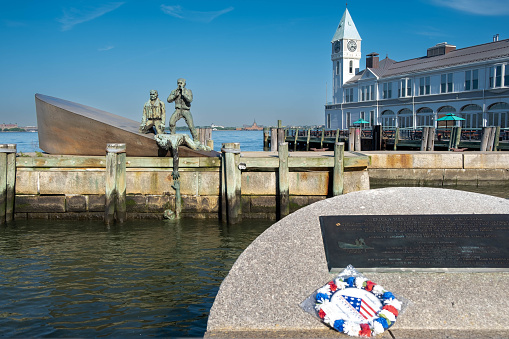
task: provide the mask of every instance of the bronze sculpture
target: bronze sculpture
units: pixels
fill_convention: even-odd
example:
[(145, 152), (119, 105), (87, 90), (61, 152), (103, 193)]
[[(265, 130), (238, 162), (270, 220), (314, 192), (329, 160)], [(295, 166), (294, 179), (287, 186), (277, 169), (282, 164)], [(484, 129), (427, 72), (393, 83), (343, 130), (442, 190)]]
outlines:
[(179, 168), (179, 157), (178, 150), (179, 146), (184, 145), (194, 150), (201, 150), (210, 151), (211, 148), (202, 144), (198, 141), (194, 141), (186, 134), (158, 134), (154, 137), (159, 147), (166, 150), (171, 150), (173, 158), (173, 169), (172, 173), (173, 183), (172, 188), (175, 189), (175, 210), (174, 214), (171, 210), (166, 210), (164, 213), (164, 218), (168, 219), (179, 218), (181, 209), (180, 179)]
[(202, 144), (198, 141), (194, 141), (186, 134), (159, 134), (154, 137), (158, 145), (162, 148), (166, 150), (170, 150), (172, 154), (173, 158), (173, 169), (172, 176), (174, 180), (179, 178), (178, 168), (179, 164), (178, 147), (183, 145), (188, 147), (194, 150), (198, 150), (211, 151), (211, 148)]
[(177, 83), (178, 87), (170, 93), (167, 99), (168, 103), (175, 102), (175, 110), (170, 118), (169, 123), (170, 134), (176, 134), (176, 122), (183, 117), (190, 130), (192, 137), (194, 141), (198, 140), (198, 134), (193, 122), (193, 119), (190, 111), (191, 103), (193, 99), (192, 91), (186, 88), (186, 80), (182, 78), (178, 78)]
[(158, 94), (157, 90), (150, 90), (150, 100), (145, 103), (143, 110), (143, 115), (141, 123), (139, 128), (139, 132), (145, 134), (150, 133), (154, 128), (157, 134), (164, 134), (165, 122), (166, 118), (165, 109), (165, 104), (158, 98)]

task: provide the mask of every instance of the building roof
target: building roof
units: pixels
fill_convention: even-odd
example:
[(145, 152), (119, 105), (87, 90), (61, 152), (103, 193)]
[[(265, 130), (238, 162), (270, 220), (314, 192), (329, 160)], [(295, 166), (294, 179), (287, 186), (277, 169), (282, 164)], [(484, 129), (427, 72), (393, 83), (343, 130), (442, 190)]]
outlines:
[[(377, 75), (379, 79), (382, 78), (391, 77), (404, 74), (408, 74), (427, 71), (477, 62), (509, 57), (509, 39), (472, 46), (452, 51), (443, 55), (429, 57), (425, 56), (418, 58), (397, 62), (388, 58), (381, 61), (379, 68), (374, 69), (370, 67), (370, 71)], [(350, 84), (354, 83), (360, 79), (366, 70), (362, 70), (346, 83)]]
[(333, 37), (332, 42), (344, 39), (353, 39), (362, 40), (356, 28), (348, 9), (346, 9), (343, 15), (335, 33)]

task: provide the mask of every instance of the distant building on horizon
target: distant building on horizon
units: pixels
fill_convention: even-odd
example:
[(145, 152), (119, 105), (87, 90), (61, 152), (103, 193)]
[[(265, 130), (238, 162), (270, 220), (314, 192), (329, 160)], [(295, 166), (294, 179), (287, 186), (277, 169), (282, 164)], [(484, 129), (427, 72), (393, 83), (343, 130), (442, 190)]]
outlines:
[(347, 8), (331, 41), (332, 46), (333, 102), (325, 104), (325, 127), (331, 129), (345, 129), (351, 126), (353, 121), (363, 119), (369, 122), (365, 127), (377, 124), (390, 127), (411, 128), (419, 128), (423, 126), (437, 126), (437, 119), (448, 113), (453, 113), (465, 119), (461, 125), (466, 128), (476, 128), (491, 126), (509, 127), (509, 39), (500, 41), (497, 33), (491, 42), (459, 49), (452, 45), (444, 42), (428, 48), (425, 56), (398, 62), (387, 57), (380, 61), (377, 53), (371, 53), (366, 55), (366, 68), (360, 71), (361, 47), (361, 38)]
[(256, 121), (254, 120), (253, 124), (251, 126), (245, 125), (243, 126), (242, 130), (263, 130), (264, 127), (262, 126), (257, 125)]
[(5, 129), (15, 128), (19, 128), (17, 123), (15, 124), (0, 124), (0, 129), (4, 130)]

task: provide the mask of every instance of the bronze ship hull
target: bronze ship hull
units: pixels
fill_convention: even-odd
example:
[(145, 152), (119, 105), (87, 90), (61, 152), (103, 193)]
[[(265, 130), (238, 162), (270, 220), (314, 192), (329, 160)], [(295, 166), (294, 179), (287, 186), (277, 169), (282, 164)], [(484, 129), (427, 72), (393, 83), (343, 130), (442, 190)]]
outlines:
[[(154, 134), (142, 134), (138, 132), (139, 122), (91, 107), (65, 100), (36, 93), (35, 97), (39, 139), (39, 147), (44, 151), (50, 154), (67, 155), (105, 155), (106, 145), (110, 143), (126, 143), (126, 156), (143, 157), (171, 156), (170, 152), (160, 149), (154, 138)], [(218, 156), (219, 152), (193, 150), (184, 146), (179, 146), (179, 157), (211, 157)]]

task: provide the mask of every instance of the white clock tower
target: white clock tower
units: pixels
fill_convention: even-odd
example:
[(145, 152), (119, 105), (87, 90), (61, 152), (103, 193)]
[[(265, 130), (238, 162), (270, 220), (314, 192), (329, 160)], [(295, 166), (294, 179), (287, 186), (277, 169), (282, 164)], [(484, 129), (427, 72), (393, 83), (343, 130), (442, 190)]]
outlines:
[(343, 103), (345, 98), (343, 98), (343, 85), (353, 77), (359, 71), (359, 67), (361, 56), (361, 38), (347, 8), (345, 11), (331, 42), (332, 44), (332, 53), (331, 58), (333, 65), (333, 104)]

